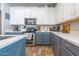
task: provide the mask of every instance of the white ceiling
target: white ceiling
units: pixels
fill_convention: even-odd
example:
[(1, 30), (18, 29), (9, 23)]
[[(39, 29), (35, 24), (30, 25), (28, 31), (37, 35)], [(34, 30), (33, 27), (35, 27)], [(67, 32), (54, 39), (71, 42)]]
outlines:
[(18, 6), (29, 7), (42, 7), (46, 6), (51, 7), (55, 7), (56, 5), (56, 3), (7, 3), (12, 7)]

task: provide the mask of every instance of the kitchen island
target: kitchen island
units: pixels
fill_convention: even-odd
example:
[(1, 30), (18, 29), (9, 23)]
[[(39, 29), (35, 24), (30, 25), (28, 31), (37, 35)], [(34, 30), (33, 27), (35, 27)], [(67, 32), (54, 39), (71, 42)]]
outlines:
[[(26, 44), (26, 37), (24, 35), (16, 35), (16, 36), (12, 36), (12, 35), (1, 35), (1, 36), (7, 36), (8, 38), (5, 38), (5, 39), (0, 40), (0, 56), (24, 56), (25, 55), (25, 44)], [(8, 36), (9, 36), (9, 37)], [(10, 37), (11, 36), (11, 37)]]

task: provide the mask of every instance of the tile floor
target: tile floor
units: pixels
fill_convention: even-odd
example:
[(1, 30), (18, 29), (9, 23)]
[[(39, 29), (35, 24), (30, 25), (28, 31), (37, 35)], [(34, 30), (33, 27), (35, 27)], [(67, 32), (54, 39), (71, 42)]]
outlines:
[(26, 47), (26, 56), (54, 56), (54, 52), (51, 46), (29, 46), (31, 47)]

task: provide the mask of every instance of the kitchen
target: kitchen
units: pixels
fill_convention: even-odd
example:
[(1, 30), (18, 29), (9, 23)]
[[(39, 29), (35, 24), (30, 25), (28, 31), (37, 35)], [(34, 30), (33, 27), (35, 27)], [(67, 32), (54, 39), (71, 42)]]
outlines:
[[(0, 44), (1, 42), (0, 46), (0, 56), (79, 56), (79, 42), (78, 38), (79, 32), (78, 33), (79, 29), (79, 3), (0, 3), (1, 19), (1, 23), (2, 21), (1, 25), (2, 25), (0, 29), (2, 31), (0, 31), (1, 33), (0, 38), (1, 36)], [(9, 50), (13, 48), (14, 48), (13, 50)], [(5, 42), (4, 45), (2, 42)], [(15, 51), (15, 53), (13, 52), (11, 51)]]

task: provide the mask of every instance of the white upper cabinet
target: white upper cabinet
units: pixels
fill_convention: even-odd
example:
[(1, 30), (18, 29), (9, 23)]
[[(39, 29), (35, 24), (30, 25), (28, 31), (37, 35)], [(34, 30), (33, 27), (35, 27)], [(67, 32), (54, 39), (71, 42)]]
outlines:
[(54, 24), (55, 22), (54, 23), (55, 19), (55, 14), (54, 16), (55, 12), (55, 8), (51, 7), (52, 8), (46, 7), (39, 7), (41, 8), (37, 7), (12, 7), (10, 10), (11, 15), (10, 13), (11, 17), (10, 24), (14, 24), (17, 25), (15, 24), (19, 25), (23, 25), (25, 23), (24, 18), (36, 18), (37, 20), (37, 24), (45, 24), (43, 25), (48, 24)]
[(73, 3), (58, 3), (56, 7), (56, 19), (57, 23), (60, 23), (71, 19), (75, 17), (75, 4)]
[(21, 10), (17, 10), (12, 8), (10, 11), (11, 18), (10, 23), (12, 25), (23, 25), (24, 23), (24, 18), (22, 16), (22, 11)]
[(74, 10), (75, 6), (74, 8), (74, 3), (63, 3), (63, 17), (64, 15), (63, 19), (65, 20), (62, 21), (70, 20), (68, 19), (74, 18), (75, 14), (75, 8)]
[(79, 17), (79, 3), (75, 3), (75, 17)]
[(55, 19), (56, 17), (56, 23), (60, 23), (63, 19), (63, 4), (62, 3), (58, 3), (56, 7), (56, 12), (55, 10), (56, 13)]
[(56, 11), (55, 13), (56, 9), (54, 8), (48, 8), (46, 12), (47, 14), (47, 19), (46, 24), (47, 24), (51, 25), (57, 23), (55, 22), (56, 18), (55, 20), (55, 15)]
[(51, 7), (53, 8), (43, 7), (45, 8), (40, 8), (39, 12), (36, 13), (38, 13), (37, 20), (37, 24), (39, 24), (50, 25), (55, 23), (55, 8)]
[(47, 20), (48, 18), (47, 14), (46, 10), (47, 12), (46, 8), (38, 8), (37, 15), (37, 24), (47, 24)]

